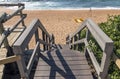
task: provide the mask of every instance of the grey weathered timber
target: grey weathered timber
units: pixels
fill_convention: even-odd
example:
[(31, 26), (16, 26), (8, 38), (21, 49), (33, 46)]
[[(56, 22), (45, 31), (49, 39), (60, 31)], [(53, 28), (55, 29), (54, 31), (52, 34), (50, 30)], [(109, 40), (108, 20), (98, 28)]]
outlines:
[[(24, 16), (24, 17), (20, 19), (17, 23), (17, 25), (16, 23), (13, 27), (6, 29), (8, 30), (4, 30), (2, 26), (3, 26), (2, 23), (0, 28), (2, 35), (2, 37), (0, 43), (0, 48), (2, 46), (3, 42), (6, 43), (8, 42), (6, 40), (9, 35), (16, 29), (23, 19), (25, 19), (26, 16)], [(9, 46), (8, 44), (7, 46)]]
[(16, 29), (17, 27), (26, 17), (25, 13), (21, 18), (14, 26), (9, 29), (9, 33), (14, 31), (15, 27)]
[[(44, 37), (41, 38), (51, 38), (51, 37), (45, 29), (43, 25), (42, 27), (41, 24), (39, 20), (40, 19), (36, 19), (34, 20), (33, 20), (29, 27), (25, 28), (27, 29), (25, 30), (14, 44), (13, 47), (14, 52), (16, 55), (20, 55), (21, 56), (21, 60), (19, 61), (17, 61), (17, 62), (19, 69), (21, 77), (21, 78), (25, 78), (29, 79), (29, 76), (31, 72), (32, 68), (33, 65), (35, 61), (36, 55), (39, 55), (40, 49), (41, 51), (40, 47), (40, 44), (43, 44), (45, 47), (48, 46), (50, 47), (50, 44), (53, 44), (49, 42), (48, 43), (47, 39), (40, 40), (42, 39), (38, 37), (40, 36), (39, 35), (38, 31), (41, 30), (43, 33), (44, 31)], [(29, 51), (29, 47), (27, 50), (26, 48), (29, 44), (29, 43), (32, 38), (32, 37), (35, 33), (35, 40), (36, 46), (32, 52), (30, 58), (28, 60), (30, 61), (26, 61), (25, 57), (24, 59), (25, 53), (29, 53), (30, 49)], [(27, 62), (29, 63), (26, 63)]]
[(16, 62), (16, 61), (21, 59), (20, 56), (18, 56), (14, 55), (16, 56), (5, 57), (7, 58), (0, 59), (0, 65), (9, 63)]
[(17, 14), (22, 10), (24, 9), (24, 6), (20, 6), (22, 7), (18, 8), (18, 10), (17, 10), (11, 14), (7, 16), (9, 17), (6, 18), (6, 20), (12, 19), (11, 18)]
[[(17, 4), (0, 4), (0, 6), (19, 6), (17, 10), (16, 10), (10, 14), (5, 13), (5, 12), (1, 15), (0, 16), (0, 34), (1, 32), (0, 44), (1, 50), (4, 49), (2, 45), (4, 44), (4, 46), (6, 49), (6, 51), (2, 51), (0, 52), (2, 56), (3, 53), (6, 53), (3, 55), (7, 56), (6, 58), (4, 57), (2, 58), (4, 59), (0, 59), (1, 61), (1, 64), (5, 64), (5, 68), (4, 71), (5, 69), (5, 74), (1, 74), (2, 73), (4, 72), (2, 72), (0, 73), (0, 77), (2, 79), (1, 77), (3, 76), (1, 75), (5, 75), (6, 77), (6, 67), (8, 67), (9, 67), (9, 69), (7, 68), (8, 69), (8, 72), (15, 73), (10, 71), (9, 70), (10, 69), (11, 70), (12, 68), (16, 70), (13, 70), (13, 71), (17, 71), (17, 69), (16, 69), (15, 68), (16, 63), (12, 63), (16, 61), (17, 61), (17, 63), (19, 62), (19, 66), (24, 65), (24, 63), (19, 61), (24, 61), (22, 60), (23, 58), (23, 56), (15, 54), (17, 55), (13, 56), (11, 55), (15, 55), (14, 54), (12, 50), (12, 46), (17, 39), (18, 39), (19, 35), (23, 32), (25, 28), (20, 29), (20, 28), (18, 29), (20, 23), (23, 22), (26, 17), (26, 14), (22, 14), (22, 12), (20, 15), (20, 13), (24, 8), (24, 4), (19, 3)], [(13, 18), (14, 16), (18, 15), (17, 16), (23, 15), (22, 16), (20, 19), (20, 20), (17, 21), (16, 24), (15, 23), (12, 27), (6, 28), (8, 27), (3, 27), (3, 23), (5, 23), (9, 20)], [(22, 69), (21, 67), (21, 73), (22, 72), (25, 72), (23, 71), (22, 70), (26, 70), (24, 68)], [(4, 66), (1, 67), (0, 65), (2, 71), (3, 71)], [(18, 51), (21, 51), (20, 47), (19, 49), (18, 47)], [(0, 58), (2, 57), (0, 55)], [(15, 49), (14, 51), (16, 51)], [(3, 62), (5, 63), (2, 63)], [(8, 73), (7, 74), (8, 76)]]
[[(8, 44), (8, 42), (6, 40), (9, 35), (16, 29), (14, 28), (17, 28), (20, 23), (23, 22), (24, 18), (25, 20), (26, 15), (21, 13), (21, 16), (24, 16), (22, 17), (21, 18), (13, 27), (9, 28), (6, 30), (4, 29), (6, 28), (4, 28), (2, 23), (4, 23), (8, 20), (12, 18), (24, 9), (24, 5), (22, 4), (15, 4), (17, 5), (13, 4), (7, 4), (9, 5), (4, 4), (0, 4), (0, 6), (16, 6), (16, 5), (20, 7), (17, 9), (17, 10), (10, 14), (4, 13), (1, 15), (0, 16), (0, 27), (2, 38), (0, 42), (0, 46), (3, 44), (1, 43), (7, 43)], [(6, 45), (8, 46), (10, 45)], [(5, 41), (6, 42), (4, 42), (4, 41)]]
[(19, 9), (10, 14), (4, 13), (3, 14), (1, 17), (2, 17), (0, 20), (2, 23), (3, 23), (10, 19), (16, 15), (20, 12), (22, 12), (20, 11), (24, 9), (24, 6), (19, 7), (21, 8), (17, 8)]
[(27, 67), (28, 72), (26, 73), (30, 74), (31, 69), (35, 60), (36, 54), (41, 51), (39, 50), (40, 48), (39, 44), (41, 43), (39, 42), (37, 42), (36, 46), (32, 54), (28, 64)]
[[(45, 34), (43, 30), (42, 33), (42, 39), (45, 40)], [(43, 49), (46, 50), (45, 48), (45, 44), (43, 44)], [(41, 41), (41, 40), (40, 39), (40, 41)]]
[(23, 56), (24, 56), (22, 48), (19, 46), (13, 46), (13, 53), (14, 51), (15, 55), (19, 55), (21, 58), (21, 60), (18, 60), (17, 63), (18, 67), (21, 77), (21, 78), (25, 79), (24, 78), (28, 79), (27, 68), (26, 67), (25, 60)]
[(38, 62), (34, 77), (33, 79), (93, 79), (90, 69), (90, 68), (86, 60), (85, 55), (84, 53), (80, 53), (79, 51), (74, 51), (69, 49), (69, 46), (63, 46), (62, 49), (60, 49), (62, 47), (57, 46), (60, 48), (58, 49), (56, 49), (49, 51), (45, 53), (40, 53), (39, 62)]
[[(21, 19), (23, 17), (22, 13), (23, 15), (22, 11), (21, 9), (20, 14)], [(22, 26), (26, 27), (24, 21), (22, 21)], [(22, 5), (18, 5), (18, 8), (22, 7), (20, 6)], [(24, 5), (23, 4), (23, 6), (24, 6)]]
[[(77, 45), (81, 43), (84, 43), (86, 47), (85, 46), (85, 50), (84, 52), (89, 54), (90, 58), (91, 59), (95, 69), (97, 73), (99, 79), (105, 79), (107, 78), (107, 74), (110, 61), (111, 55), (113, 48), (113, 41), (100, 29), (98, 25), (94, 23), (91, 19), (86, 19), (88, 20), (85, 20), (81, 26), (72, 34), (69, 35), (69, 40), (67, 36), (67, 38), (66, 43), (70, 45), (69, 46), (73, 48), (74, 47), (75, 49), (76, 45)], [(90, 49), (89, 47), (88, 49), (89, 44), (88, 43), (90, 39), (90, 34), (91, 34), (99, 45), (103, 52), (103, 55), (101, 60), (101, 64), (99, 66), (99, 64), (96, 59), (96, 58), (93, 53)], [(79, 36), (80, 32), (85, 28), (86, 28), (86, 37), (81, 39)], [(75, 39), (77, 35), (78, 39), (77, 40)]]
[(5, 31), (2, 23), (0, 23), (0, 33), (3, 37), (0, 42), (0, 48), (3, 42), (4, 44), (4, 46), (7, 47), (9, 46), (8, 39), (7, 40), (5, 33), (4, 35)]
[(26, 28), (26, 29), (15, 43), (14, 46), (21, 46), (21, 47), (23, 51), (31, 39), (33, 35), (37, 29), (38, 25), (38, 19), (36, 19), (33, 21), (32, 22), (29, 27), (30, 28)]

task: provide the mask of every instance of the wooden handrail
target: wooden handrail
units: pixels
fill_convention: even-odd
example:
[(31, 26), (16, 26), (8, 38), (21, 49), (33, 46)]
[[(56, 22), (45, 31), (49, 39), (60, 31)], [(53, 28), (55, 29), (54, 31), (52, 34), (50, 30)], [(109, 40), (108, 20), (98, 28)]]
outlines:
[(14, 44), (14, 46), (19, 46), (23, 49), (21, 50), (24, 50), (26, 46), (27, 46), (33, 35), (37, 29), (38, 25), (38, 21), (39, 23), (38, 19), (34, 19), (36, 20), (33, 20), (31, 24), (30, 24), (28, 28), (26, 28), (26, 29), (18, 39)]
[[(21, 30), (21, 34), (23, 32), (25, 28), (24, 19), (26, 18), (26, 14), (23, 14), (22, 11), (24, 8), (24, 4), (19, 3), (17, 4), (0, 4), (0, 6), (18, 6), (18, 9), (14, 11), (10, 14), (5, 13), (5, 12), (1, 15), (0, 16), (0, 33), (2, 36), (2, 38), (0, 40), (0, 48), (4, 42), (4, 47), (6, 48), (8, 53), (8, 57), (0, 60), (0, 64), (8, 64), (16, 61), (17, 62), (22, 61), (22, 59), (21, 55), (17, 55), (17, 54), (13, 56), (10, 55), (9, 57), (9, 52), (11, 54), (12, 53), (13, 55), (13, 51), (10, 51), (13, 49), (11, 48), (12, 46), (11, 44), (10, 46), (7, 38), (17, 27), (20, 27), (18, 26), (21, 22), (23, 27), (24, 27), (22, 31)], [(11, 19), (15, 16), (17, 15), (18, 16), (19, 14), (20, 18), (20, 21), (19, 19), (15, 25), (13, 25), (13, 27), (8, 28), (4, 28), (3, 23), (4, 23)], [(13, 41), (12, 45), (14, 43), (19, 36)], [(24, 65), (24, 63), (20, 64), (18, 64), (19, 66)], [(22, 69), (22, 66), (20, 71), (21, 73), (21, 69), (22, 70), (25, 68)]]
[[(12, 18), (16, 15), (20, 13), (21, 13), (24, 8), (24, 4), (20, 3), (16, 4), (0, 4), (0, 6), (18, 6), (18, 9), (12, 13), (10, 14), (5, 13), (5, 12), (1, 15), (0, 16), (0, 34), (2, 35), (2, 39), (0, 41), (0, 48), (4, 42), (6, 48), (6, 46), (9, 46), (9, 42), (7, 42), (7, 37), (12, 33), (15, 28), (17, 28), (20, 23), (24, 23), (23, 22), (26, 17), (26, 14), (20, 14), (21, 18), (13, 27), (9, 28), (6, 30), (4, 28), (3, 23), (4, 23), (8, 20)], [(24, 27), (25, 27), (25, 26), (24, 25)]]
[(21, 22), (22, 21), (26, 18), (26, 15), (22, 17), (12, 28), (8, 28), (7, 30), (2, 33), (2, 37), (0, 41), (0, 47), (1, 47), (6, 38), (10, 35), (13, 31)]
[[(44, 30), (45, 35), (46, 34), (50, 39), (51, 37), (45, 29), (38, 19), (34, 19), (34, 20), (31, 24), (25, 31), (26, 32), (23, 32), (21, 36), (19, 38), (15, 43), (14, 46), (21, 46), (22, 50), (24, 50), (27, 45), (35, 32), (38, 28), (39, 26), (43, 32)], [(48, 43), (44, 41), (46, 40), (43, 40), (39, 39), (39, 40), (42, 44), (49, 45), (51, 44)]]
[[(74, 47), (72, 46), (76, 47), (77, 44), (84, 43), (86, 47), (85, 48), (85, 53), (88, 53), (92, 62), (97, 73), (99, 78), (104, 79), (106, 79), (108, 69), (111, 55), (113, 48), (113, 41), (102, 31), (98, 25), (94, 23), (91, 19), (86, 19), (88, 20), (85, 20), (79, 28), (72, 34), (68, 35), (66, 42), (68, 44), (69, 44), (70, 47)], [(95, 39), (97, 43), (98, 43), (101, 48), (103, 52), (103, 56), (101, 60), (101, 64), (99, 66), (99, 64), (96, 59), (96, 58), (93, 53), (88, 46), (89, 45), (88, 43), (88, 39), (90, 39), (90, 34), (92, 34), (92, 35)], [(77, 41), (76, 37), (79, 36), (80, 32), (85, 28), (86, 28), (86, 37), (82, 39), (80, 37)]]
[(15, 62), (21, 59), (22, 58), (18, 55), (14, 55), (14, 56), (7, 57), (2, 59), (0, 59), (0, 65), (5, 64), (6, 64), (10, 63)]
[[(40, 44), (42, 44), (45, 46), (42, 48), (46, 49), (44, 51), (49, 49), (50, 47), (53, 43), (53, 36), (50, 35), (46, 30), (39, 20), (40, 19), (34, 19), (30, 25), (30, 26), (25, 29), (27, 30), (25, 30), (14, 44), (13, 46), (13, 50), (16, 55), (21, 55), (21, 61), (17, 61), (18, 66), (21, 76), (22, 77), (24, 78), (28, 78), (28, 76), (30, 73), (33, 63), (34, 62), (36, 53), (38, 53), (39, 56), (39, 54), (41, 49), (40, 48)], [(32, 56), (31, 56), (29, 61), (27, 65), (27, 67), (25, 61), (25, 60), (23, 56), (23, 55), (26, 50), (24, 49), (28, 46), (31, 39), (34, 34), (35, 34), (36, 48), (35, 46), (33, 53), (32, 51)], [(39, 38), (39, 34), (38, 30), (41, 30), (43, 34), (42, 38), (43, 39)], [(25, 75), (26, 74), (28, 75)]]

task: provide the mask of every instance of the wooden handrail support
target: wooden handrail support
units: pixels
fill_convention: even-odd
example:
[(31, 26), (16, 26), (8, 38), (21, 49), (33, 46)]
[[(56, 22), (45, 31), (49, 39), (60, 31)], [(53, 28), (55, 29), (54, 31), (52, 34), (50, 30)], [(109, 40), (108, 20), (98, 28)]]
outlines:
[[(39, 20), (40, 19), (35, 19), (30, 25), (30, 26), (26, 28), (26, 29), (14, 44), (13, 46), (13, 50), (15, 54), (15, 55), (19, 55), (21, 56), (21, 60), (19, 61), (17, 61), (18, 67), (20, 72), (21, 78), (24, 78), (29, 79), (28, 75), (30, 74), (31, 69), (33, 65), (33, 63), (35, 59), (35, 57), (37, 53), (39, 54), (41, 49), (40, 48), (40, 44), (46, 45), (44, 46), (48, 49), (49, 49), (51, 45), (51, 41), (49, 40), (52, 40), (52, 36), (50, 35), (49, 34), (46, 30), (42, 24)], [(24, 55), (24, 51), (26, 51), (26, 49), (25, 49), (28, 45), (31, 39), (34, 34), (35, 34), (35, 37), (36, 45), (33, 52), (32, 53), (32, 54), (27, 66), (25, 65), (25, 61), (23, 55)], [(39, 34), (38, 32), (39, 28), (42, 32), (43, 34), (44, 32), (44, 36), (43, 37), (47, 39), (43, 39), (39, 38)]]
[(1, 59), (0, 60), (0, 65), (5, 64), (6, 64), (10, 63), (15, 62), (21, 59), (19, 55), (15, 55), (13, 56), (8, 57)]
[[(69, 35), (66, 39), (67, 39), (66, 42), (67, 45), (68, 43), (70, 47), (74, 45), (75, 45), (79, 44), (84, 43), (86, 47), (85, 46), (85, 50), (84, 52), (89, 54), (91, 60), (98, 75), (98, 78), (101, 79), (105, 79), (107, 78), (108, 66), (109, 68), (110, 59), (113, 49), (113, 41), (100, 29), (98, 25), (94, 23), (91, 19), (86, 19), (88, 20), (85, 20), (82, 24), (74, 33)], [(91, 33), (92, 35), (95, 39), (101, 48), (103, 52), (103, 56), (101, 60), (101, 64), (99, 66), (99, 64), (96, 59), (96, 58), (93, 53), (89, 48), (88, 45), (89, 47), (88, 40)], [(77, 40), (75, 39), (77, 36), (81, 36), (79, 35), (80, 33), (85, 27), (86, 29), (86, 37), (83, 39), (81, 39), (78, 37), (79, 39)]]

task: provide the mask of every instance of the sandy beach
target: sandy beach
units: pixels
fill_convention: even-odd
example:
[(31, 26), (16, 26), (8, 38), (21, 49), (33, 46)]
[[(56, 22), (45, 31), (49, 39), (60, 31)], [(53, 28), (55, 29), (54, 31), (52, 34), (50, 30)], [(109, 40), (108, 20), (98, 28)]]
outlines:
[[(67, 35), (74, 32), (81, 24), (82, 23), (76, 23), (74, 19), (79, 18), (81, 18), (85, 20), (85, 19), (90, 18), (92, 19), (97, 23), (105, 22), (107, 19), (108, 15), (118, 15), (120, 14), (120, 10), (90, 10), (92, 11), (88, 10), (25, 10), (22, 12), (27, 14), (27, 18), (25, 20), (26, 25), (29, 26), (32, 20), (36, 18), (39, 18), (43, 25), (44, 25), (48, 32), (52, 34), (53, 33), (55, 37), (55, 41), (58, 45), (58, 43), (61, 44), (65, 44), (65, 40)], [(9, 26), (13, 24), (14, 24), (14, 23), (17, 19), (18, 18), (14, 18), (13, 20), (7, 22), (6, 25), (10, 25)], [(8, 13), (12, 11), (10, 10), (4, 10), (0, 9), (1, 12), (6, 11)]]

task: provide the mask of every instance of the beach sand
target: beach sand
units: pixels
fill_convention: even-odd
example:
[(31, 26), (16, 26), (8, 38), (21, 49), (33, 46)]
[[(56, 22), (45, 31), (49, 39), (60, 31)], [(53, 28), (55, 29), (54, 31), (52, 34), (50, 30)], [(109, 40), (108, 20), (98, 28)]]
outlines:
[[(22, 12), (27, 14), (27, 18), (25, 19), (25, 23), (28, 27), (29, 26), (32, 20), (36, 18), (39, 18), (42, 23), (45, 27), (47, 31), (51, 34), (54, 34), (55, 38), (55, 42), (58, 44), (65, 44), (66, 36), (71, 33), (72, 33), (80, 27), (81, 23), (76, 23), (75, 20), (77, 18), (81, 18), (85, 20), (85, 19), (90, 18), (97, 23), (105, 22), (107, 19), (108, 15), (118, 15), (120, 14), (120, 10), (90, 10), (92, 11), (88, 10), (25, 10)], [(14, 18), (14, 20), (9, 21), (4, 25), (9, 25), (9, 26), (13, 24), (14, 24), (14, 22), (19, 18)], [(7, 10), (6, 9), (7, 13), (11, 12), (11, 10)], [(0, 10), (0, 11), (4, 11), (2, 10)]]

